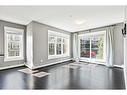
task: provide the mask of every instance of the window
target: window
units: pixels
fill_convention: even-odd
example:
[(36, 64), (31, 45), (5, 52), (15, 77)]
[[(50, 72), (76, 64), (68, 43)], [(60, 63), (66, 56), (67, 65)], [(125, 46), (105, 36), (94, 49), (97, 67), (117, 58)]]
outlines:
[(58, 54), (62, 54), (62, 38), (58, 38), (57, 36), (56, 48), (56, 52), (57, 56)]
[(3, 60), (8, 61), (19, 60), (23, 60), (23, 30), (22, 29), (18, 29), (9, 27), (4, 27), (5, 33), (5, 59)]
[(54, 55), (55, 53), (55, 37), (51, 36), (49, 38), (49, 55)]
[(97, 31), (99, 32), (87, 33), (83, 35), (79, 35), (79, 48), (80, 54), (79, 54), (81, 59), (88, 61), (92, 62), (91, 61), (95, 62), (96, 61), (101, 62), (105, 62), (106, 56), (106, 47), (105, 49), (106, 45), (106, 31)]
[(65, 34), (52, 31), (49, 30), (48, 33), (48, 57), (49, 59), (63, 57), (69, 56), (69, 39), (70, 41), (69, 35)]

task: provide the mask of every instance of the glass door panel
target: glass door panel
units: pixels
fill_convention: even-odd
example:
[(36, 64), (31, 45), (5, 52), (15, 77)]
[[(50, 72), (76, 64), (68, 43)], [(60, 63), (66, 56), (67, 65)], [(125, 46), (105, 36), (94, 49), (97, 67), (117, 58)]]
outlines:
[(90, 58), (90, 37), (84, 37), (80, 39), (80, 57), (86, 58)]
[(80, 54), (80, 59), (85, 61), (92, 62), (98, 62), (102, 63), (100, 62), (104, 63), (106, 60), (106, 31), (101, 31), (99, 32), (89, 33), (82, 35), (79, 36), (79, 48), (80, 46), (79, 50)]
[(102, 60), (104, 55), (104, 34), (99, 34), (101, 35), (95, 35), (92, 37), (91, 38), (91, 58), (94, 59), (98, 59)]

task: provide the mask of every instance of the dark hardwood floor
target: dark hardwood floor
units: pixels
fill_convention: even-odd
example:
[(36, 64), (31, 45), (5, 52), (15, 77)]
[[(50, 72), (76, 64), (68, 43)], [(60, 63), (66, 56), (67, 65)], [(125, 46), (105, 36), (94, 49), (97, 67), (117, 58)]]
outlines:
[(50, 74), (50, 75), (40, 78), (32, 76), (33, 75), (23, 73), (18, 71), (19, 70), (27, 67), (24, 67), (26, 66), (11, 69), (5, 70), (0, 71), (0, 89), (85, 89), (83, 90), (88, 89), (125, 89), (124, 77), (123, 73), (123, 69), (119, 68), (108, 68), (105, 66), (98, 65), (92, 64), (93, 65), (83, 64), (83, 66), (81, 68), (73, 69), (61, 67), (64, 66), (62, 65), (69, 64), (69, 62), (65, 62), (67, 63), (63, 63), (46, 67), (37, 70), (42, 71), (49, 72)]

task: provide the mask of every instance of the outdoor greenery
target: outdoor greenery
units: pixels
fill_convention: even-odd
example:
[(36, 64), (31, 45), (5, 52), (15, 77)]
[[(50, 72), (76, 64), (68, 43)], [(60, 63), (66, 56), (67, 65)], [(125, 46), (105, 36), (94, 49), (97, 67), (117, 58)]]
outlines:
[(96, 58), (101, 59), (103, 59), (103, 49), (104, 43), (103, 45), (104, 42), (103, 37), (100, 37), (100, 38), (97, 43), (98, 49), (97, 53)]

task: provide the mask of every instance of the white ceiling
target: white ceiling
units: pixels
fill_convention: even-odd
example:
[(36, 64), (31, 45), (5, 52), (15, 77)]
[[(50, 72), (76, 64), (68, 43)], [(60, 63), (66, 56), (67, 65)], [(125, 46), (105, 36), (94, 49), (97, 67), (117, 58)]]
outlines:
[[(0, 6), (0, 19), (17, 23), (27, 25), (30, 21), (34, 20), (45, 24), (49, 25), (65, 30), (72, 32), (89, 29), (99, 27), (108, 25), (116, 23), (123, 22), (124, 16), (124, 7), (122, 6)], [(86, 21), (82, 24), (76, 24), (77, 19), (79, 22)]]

